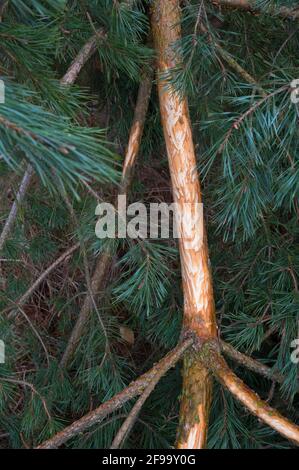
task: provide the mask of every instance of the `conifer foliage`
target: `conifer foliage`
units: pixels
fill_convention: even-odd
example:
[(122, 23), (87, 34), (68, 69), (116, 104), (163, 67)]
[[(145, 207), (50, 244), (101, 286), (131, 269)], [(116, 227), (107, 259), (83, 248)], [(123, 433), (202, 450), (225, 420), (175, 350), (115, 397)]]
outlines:
[[(299, 93), (299, 6), (296, 0), (9, 0), (0, 2), (0, 77), (5, 96), (0, 101), (0, 339), (6, 355), (0, 366), (0, 448), (191, 448), (291, 448), (299, 444), (298, 409), (299, 280), (298, 226), (299, 208), (299, 154), (298, 149)], [(97, 239), (95, 232), (97, 202), (115, 202), (118, 195), (126, 195), (128, 202), (159, 203), (178, 202), (182, 216), (184, 203), (204, 202), (204, 231), (192, 226), (181, 216), (180, 239), (152, 238)], [(191, 236), (193, 241), (191, 253), (185, 247)]]

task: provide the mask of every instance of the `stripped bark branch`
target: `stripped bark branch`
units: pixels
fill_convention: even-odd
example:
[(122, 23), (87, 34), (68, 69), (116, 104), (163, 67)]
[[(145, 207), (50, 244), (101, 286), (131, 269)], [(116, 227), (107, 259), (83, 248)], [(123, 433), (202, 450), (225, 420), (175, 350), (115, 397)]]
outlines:
[[(152, 72), (145, 74), (139, 88), (135, 111), (133, 122), (130, 133), (128, 145), (125, 156), (120, 190), (120, 194), (127, 194), (131, 182), (133, 170), (139, 150), (142, 135), (150, 97), (152, 85)], [(77, 344), (84, 330), (94, 306), (91, 295), (88, 293), (85, 298), (77, 320), (60, 363), (60, 367), (66, 367), (74, 353)], [(110, 265), (111, 259), (111, 255), (108, 249), (102, 252), (97, 261), (96, 266), (91, 281), (91, 292), (94, 297), (104, 286), (106, 275)]]
[(105, 418), (109, 414), (117, 410), (130, 400), (142, 394), (147, 387), (153, 382), (157, 383), (157, 377), (161, 377), (166, 374), (166, 372), (176, 364), (186, 351), (193, 343), (193, 339), (189, 337), (185, 339), (174, 349), (170, 352), (150, 370), (141, 376), (122, 391), (106, 402), (101, 405), (97, 408), (55, 435), (50, 439), (46, 441), (37, 447), (39, 449), (52, 449), (60, 446), (79, 433), (84, 431)]
[(237, 377), (227, 364), (219, 352), (218, 347), (215, 342), (210, 342), (205, 344), (200, 352), (200, 356), (203, 362), (213, 373), (217, 380), (231, 392), (234, 397), (238, 400), (253, 414), (273, 429), (291, 441), (299, 445), (299, 427), (284, 417), (277, 411), (269, 406), (267, 403), (260, 399), (260, 397), (248, 387), (244, 383), (241, 379)]
[[(179, 97), (175, 90), (160, 77), (158, 85), (161, 115), (168, 156), (173, 192), (173, 197), (176, 204), (176, 211), (184, 296), (184, 327), (188, 330), (193, 331), (200, 340), (216, 336), (215, 310), (212, 283), (209, 265), (208, 247), (201, 212), (201, 190), (196, 165), (196, 160), (192, 136), (187, 100)], [(209, 372), (200, 362), (186, 357), (184, 367), (183, 387), (177, 448), (203, 448), (206, 444), (209, 414), (212, 390), (212, 384)], [(180, 59), (175, 55), (172, 45), (181, 38), (180, 17), (180, 5), (178, 0), (171, 0), (166, 2), (162, 0), (156, 0), (153, 5), (152, 14), (152, 26), (153, 36), (157, 57), (158, 74), (164, 74), (179, 63)], [(186, 217), (188, 211), (192, 212)]]

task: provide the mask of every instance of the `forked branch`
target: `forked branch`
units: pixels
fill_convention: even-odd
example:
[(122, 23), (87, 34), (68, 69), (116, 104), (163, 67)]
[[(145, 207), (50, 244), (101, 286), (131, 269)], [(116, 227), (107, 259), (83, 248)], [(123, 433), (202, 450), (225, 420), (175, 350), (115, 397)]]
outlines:
[(144, 374), (115, 396), (58, 433), (37, 447), (39, 449), (51, 449), (59, 447), (73, 437), (100, 422), (109, 414), (117, 410), (131, 399), (144, 394), (142, 398), (133, 408), (131, 417), (126, 420), (116, 444), (120, 442), (126, 432), (130, 427), (145, 400), (155, 387), (158, 382), (170, 368), (174, 366), (185, 353), (202, 363), (204, 367), (212, 373), (219, 382), (231, 392), (233, 396), (243, 404), (252, 414), (291, 441), (299, 446), (299, 427), (287, 419), (261, 399), (258, 395), (245, 385), (231, 370), (219, 352), (219, 346), (218, 341), (213, 339), (203, 342), (192, 334), (188, 336), (173, 350), (169, 353), (157, 364), (151, 370)]

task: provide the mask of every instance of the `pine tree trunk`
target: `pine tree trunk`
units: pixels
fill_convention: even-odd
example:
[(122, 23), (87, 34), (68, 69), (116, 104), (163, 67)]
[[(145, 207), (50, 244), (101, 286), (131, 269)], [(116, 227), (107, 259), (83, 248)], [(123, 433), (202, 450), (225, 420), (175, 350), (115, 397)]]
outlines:
[[(172, 88), (166, 85), (161, 78), (158, 83), (161, 116), (168, 155), (174, 201), (177, 203), (177, 212), (179, 243), (184, 297), (184, 329), (193, 331), (201, 341), (216, 337), (216, 325), (212, 281), (209, 266), (209, 260), (207, 242), (203, 224), (192, 224), (186, 214), (186, 205), (191, 211), (193, 220), (200, 219), (201, 190), (196, 165), (196, 161), (187, 101), (186, 98), (180, 98)], [(207, 369), (199, 362), (189, 356), (185, 359), (183, 377), (183, 389), (180, 416), (180, 423), (177, 448), (205, 448), (212, 391), (211, 378)], [(157, 57), (158, 73), (164, 73), (179, 63), (179, 59), (171, 47), (173, 43), (181, 38), (180, 19), (180, 9), (178, 0), (155, 0), (152, 11), (152, 24), (153, 36)]]

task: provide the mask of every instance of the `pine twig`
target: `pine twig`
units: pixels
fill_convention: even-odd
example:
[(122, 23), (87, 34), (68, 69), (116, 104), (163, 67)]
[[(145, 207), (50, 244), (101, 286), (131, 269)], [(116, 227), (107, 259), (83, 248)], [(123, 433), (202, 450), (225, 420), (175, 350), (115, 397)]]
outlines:
[[(137, 156), (139, 151), (146, 116), (152, 88), (152, 73), (145, 74), (139, 88), (133, 121), (131, 129), (123, 166), (122, 181), (121, 180), (120, 194), (126, 194), (129, 189)], [(89, 318), (91, 312), (94, 307), (90, 293), (88, 293), (84, 300), (80, 313), (65, 350), (60, 363), (60, 367), (66, 367), (74, 353), (77, 344), (83, 332)], [(105, 278), (111, 262), (111, 255), (108, 249), (102, 252), (97, 261), (96, 266), (91, 281), (91, 292), (94, 296), (104, 287)]]
[(49, 411), (46, 400), (36, 389), (33, 384), (28, 382), (24, 380), (15, 379), (13, 378), (1, 377), (1, 381), (3, 381), (14, 384), (22, 386), (31, 389), (32, 393), (38, 396), (40, 399), (42, 403), (45, 412), (50, 422), (52, 420), (52, 418)]
[(161, 377), (166, 374), (166, 372), (176, 364), (187, 350), (193, 343), (193, 339), (189, 337), (184, 340), (175, 348), (170, 352), (159, 362), (153, 366), (154, 367), (141, 376), (127, 387), (112, 398), (101, 405), (97, 408), (73, 423), (37, 447), (39, 449), (48, 449), (57, 448), (79, 433), (80, 433), (103, 420), (109, 414), (117, 410), (130, 400), (142, 394), (151, 382), (156, 380), (157, 376)]
[(256, 79), (247, 72), (217, 41), (215, 41), (212, 35), (202, 22), (200, 23), (199, 28), (201, 32), (208, 35), (209, 41), (213, 43), (216, 49), (221, 56), (230, 67), (248, 83), (256, 87), (256, 88), (262, 96), (265, 96), (265, 92), (263, 88), (259, 84)]
[(16, 306), (19, 307), (23, 306), (30, 297), (36, 290), (44, 280), (48, 277), (50, 273), (56, 269), (56, 267), (60, 265), (65, 259), (71, 255), (80, 247), (80, 243), (79, 242), (77, 243), (67, 250), (48, 267), (36, 280), (30, 287), (20, 298), (16, 303)]
[(69, 85), (75, 82), (75, 81), (83, 67), (86, 63), (96, 51), (99, 41), (105, 39), (106, 33), (104, 29), (101, 29), (95, 33), (85, 44), (80, 51), (72, 63), (63, 77), (60, 82), (63, 85)]

